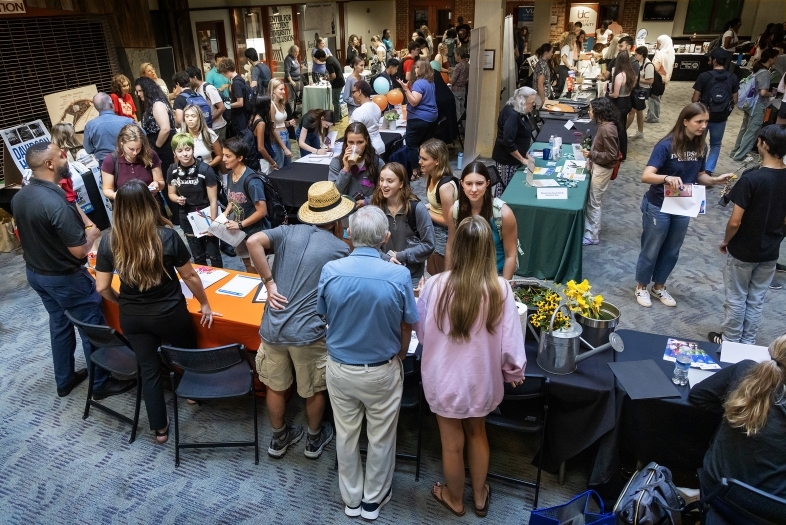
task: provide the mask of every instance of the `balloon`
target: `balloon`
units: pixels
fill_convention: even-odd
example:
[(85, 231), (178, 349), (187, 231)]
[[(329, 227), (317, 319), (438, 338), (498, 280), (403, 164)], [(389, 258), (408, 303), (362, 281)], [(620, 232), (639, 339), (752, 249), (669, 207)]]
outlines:
[(441, 72), (441, 66), (439, 62), (435, 60), (434, 60), (430, 62), (430, 64), (433, 70), (437, 72)]
[[(379, 107), (381, 111), (385, 111), (387, 107), (388, 102), (386, 97), (387, 96), (378, 94), (372, 97), (372, 101)], [(387, 82), (385, 79), (381, 79), (386, 82)]]
[(441, 73), (442, 78), (447, 85), (450, 81), (448, 74), (444, 72)]
[(373, 86), (376, 93), (380, 95), (384, 95), (388, 93), (390, 89), (389, 83), (386, 79), (382, 77), (378, 77), (374, 82)]
[(399, 89), (395, 89), (387, 92), (387, 102), (392, 105), (397, 105), (402, 103), (404, 98), (402, 93)]

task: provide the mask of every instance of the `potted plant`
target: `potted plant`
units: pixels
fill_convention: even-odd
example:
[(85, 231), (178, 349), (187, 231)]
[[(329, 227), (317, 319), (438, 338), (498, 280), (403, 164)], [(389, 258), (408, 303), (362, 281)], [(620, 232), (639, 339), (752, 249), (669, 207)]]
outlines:
[(577, 322), (583, 327), (583, 339), (593, 347), (598, 347), (608, 342), (609, 336), (617, 326), (620, 315), (619, 310), (613, 305), (604, 301), (602, 294), (594, 295), (590, 292), (592, 287), (586, 279), (577, 284), (574, 280), (569, 281), (565, 286), (562, 292), (566, 298), (568, 306), (573, 313)]
[[(527, 281), (519, 281), (517, 282), (511, 281), (511, 284), (516, 302), (523, 304), (526, 308), (526, 314), (527, 318), (538, 310), (538, 303), (544, 299), (549, 288), (538, 281), (533, 280)], [(525, 330), (525, 340), (533, 339), (532, 335), (529, 330)]]
[(396, 130), (397, 121), (401, 116), (395, 111), (391, 110), (384, 113), (384, 119), (387, 124), (389, 129), (392, 130)]

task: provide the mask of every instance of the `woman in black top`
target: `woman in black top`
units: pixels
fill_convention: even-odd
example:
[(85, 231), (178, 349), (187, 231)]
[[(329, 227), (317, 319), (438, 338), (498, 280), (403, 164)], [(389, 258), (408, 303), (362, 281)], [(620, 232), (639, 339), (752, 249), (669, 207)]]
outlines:
[(353, 34), (354, 35), (350, 35), (345, 64), (347, 66), (353, 66), (353, 61), (355, 57), (363, 58), (360, 45), (359, 38), (358, 36)]
[(523, 87), (516, 90), (513, 95), (502, 109), (498, 118), (498, 131), (492, 154), (500, 179), (496, 185), (495, 196), (500, 197), (509, 183), (517, 169), (523, 164), (529, 160), (528, 151), (531, 141), (531, 129), (524, 117), (533, 109), (538, 94), (533, 88)]
[[(194, 157), (194, 141), (190, 133), (179, 133), (173, 137), (172, 146), (177, 162), (171, 165), (167, 174), (168, 198), (180, 205), (180, 221), (191, 251), (195, 264), (206, 265), (208, 257), (212, 267), (224, 268), (219, 248), (219, 239), (209, 234), (197, 238), (188, 219), (188, 214), (194, 212), (203, 214), (208, 223), (216, 219), (218, 212), (218, 183), (216, 174), (208, 164)], [(201, 211), (209, 207), (209, 212), (205, 213)]]
[(786, 431), (786, 335), (782, 335), (770, 345), (769, 352), (772, 360), (761, 363), (745, 360), (717, 372), (691, 389), (689, 400), (700, 408), (723, 413), (723, 419), (704, 459), (703, 468), (700, 472), (700, 482), (703, 496), (708, 494), (720, 484), (722, 478), (735, 479), (781, 498), (786, 498), (786, 447), (783, 442)]
[[(201, 324), (211, 327), (213, 315), (200, 279), (189, 262), (190, 256), (187, 248), (169, 221), (161, 216), (153, 197), (145, 184), (137, 180), (131, 180), (118, 189), (115, 200), (113, 228), (103, 236), (98, 249), (96, 265), (96, 289), (105, 299), (119, 304), (121, 330), (130, 342), (140, 367), (144, 399), (151, 429), (155, 431), (156, 441), (160, 444), (167, 442), (169, 426), (163, 390), (161, 362), (156, 349), (163, 344), (192, 349), (196, 346), (195, 331), (178, 278), (178, 273), (201, 305)], [(112, 287), (113, 274), (116, 270), (120, 281), (119, 295)]]

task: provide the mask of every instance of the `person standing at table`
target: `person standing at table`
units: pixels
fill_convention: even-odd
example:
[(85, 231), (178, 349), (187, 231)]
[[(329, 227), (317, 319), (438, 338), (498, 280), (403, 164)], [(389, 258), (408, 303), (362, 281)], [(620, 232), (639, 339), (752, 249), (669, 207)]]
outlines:
[(83, 146), (86, 152), (94, 155), (100, 166), (105, 157), (114, 151), (116, 146), (118, 137), (123, 127), (134, 122), (132, 118), (116, 115), (112, 108), (111, 98), (105, 93), (99, 92), (93, 98), (93, 105), (99, 113), (97, 117), (92, 119), (85, 124), (83, 139)]
[(553, 98), (553, 89), (551, 81), (552, 70), (550, 64), (553, 54), (553, 49), (550, 43), (546, 43), (539, 47), (536, 52), (538, 59), (535, 65), (533, 74), (534, 80), (533, 79), (534, 86), (537, 91), (538, 95), (536, 102), (541, 108), (546, 101)]
[(711, 177), (705, 172), (706, 142), (706, 132), (709, 116), (707, 109), (702, 103), (691, 103), (684, 107), (670, 133), (656, 144), (641, 178), (642, 182), (651, 185), (641, 202), (642, 222), (641, 250), (637, 261), (635, 297), (640, 306), (651, 307), (650, 293), (647, 288), (654, 280), (651, 291), (664, 305), (674, 307), (677, 303), (665, 288), (665, 282), (676, 265), (690, 220), (689, 216), (671, 215), (661, 211), (666, 185), (675, 193), (687, 185), (698, 184), (709, 186), (723, 183), (733, 174), (729, 173), (716, 177)]
[(314, 58), (315, 64), (324, 64), (326, 69), (325, 74), (331, 85), (331, 92), (333, 107), (334, 117), (337, 121), (341, 121), (341, 95), (346, 82), (343, 73), (343, 69), (338, 61), (334, 57), (325, 55), (324, 51), (320, 49), (315, 53)]
[(130, 180), (136, 179), (146, 183), (154, 196), (166, 187), (159, 157), (151, 147), (142, 129), (136, 124), (131, 123), (121, 129), (117, 138), (115, 151), (105, 157), (101, 165), (102, 179), (102, 192), (109, 200), (114, 200), (116, 192), (119, 188)]
[[(76, 344), (74, 327), (65, 315), (66, 310), (80, 321), (92, 324), (105, 324), (100, 298), (95, 289), (95, 282), (84, 267), (89, 252), (102, 233), (86, 216), (80, 216), (75, 205), (68, 202), (59, 181), (71, 178), (65, 151), (47, 141), (31, 144), (25, 153), (25, 160), (32, 172), (29, 184), (21, 188), (10, 201), (23, 251), (28, 283), (39, 296), (49, 316), (49, 331), (57, 396), (62, 397), (68, 396), (74, 388), (88, 377), (88, 370), (84, 368), (76, 370), (74, 355)], [(100, 367), (95, 367), (93, 398), (98, 400), (127, 391), (135, 385), (135, 381), (118, 381)], [(97, 349), (80, 330), (85, 360), (89, 366), (91, 353)]]
[[(202, 282), (190, 263), (190, 254), (185, 244), (167, 219), (160, 215), (154, 199), (143, 182), (132, 180), (118, 190), (113, 211), (113, 228), (102, 237), (98, 250), (96, 264), (96, 288), (106, 300), (119, 304), (120, 328), (131, 344), (141, 371), (142, 388), (149, 422), (158, 444), (164, 444), (168, 440), (169, 424), (164, 396), (161, 360), (157, 350), (163, 343), (182, 348), (195, 348), (197, 342), (192, 320), (178, 278), (178, 274), (200, 304), (202, 326), (212, 327), (213, 315)], [(115, 271), (120, 279), (119, 295), (111, 286)]]
[(364, 80), (359, 80), (352, 88), (351, 95), (357, 107), (349, 118), (350, 124), (356, 122), (362, 123), (365, 127), (370, 137), (372, 146), (378, 155), (384, 154), (386, 148), (379, 131), (379, 121), (382, 116), (382, 112), (377, 104), (371, 100), (373, 91), (371, 86)]
[(626, 160), (628, 138), (625, 129), (627, 122), (628, 115), (632, 108), (631, 93), (636, 83), (637, 75), (633, 70), (630, 60), (630, 54), (626, 51), (621, 51), (618, 55), (616, 60), (612, 78), (612, 84), (609, 96), (619, 112), (618, 123), (618, 128), (619, 148), (622, 155), (622, 160)]
[(358, 208), (370, 203), (373, 194), (378, 183), (380, 171), (384, 163), (374, 151), (368, 132), (363, 124), (359, 122), (354, 122), (347, 127), (345, 133), (340, 154), (332, 159), (329, 166), (328, 180), (335, 183), (339, 191), (344, 195), (348, 195), (354, 199)]
[(250, 88), (256, 95), (267, 94), (269, 84), (272, 77), (272, 73), (268, 65), (261, 61), (258, 53), (255, 48), (247, 48), (243, 54), (251, 65), (250, 76)]
[(422, 59), (416, 62), (413, 71), (411, 88), (404, 82), (399, 79), (399, 83), (403, 89), (407, 103), (407, 121), (405, 141), (410, 153), (410, 160), (413, 166), (417, 164), (419, 147), (426, 141), (434, 136), (438, 114), (434, 83), (434, 72), (429, 62)]
[(743, 161), (751, 150), (755, 149), (756, 134), (763, 125), (765, 111), (769, 106), (774, 93), (770, 90), (771, 74), (769, 70), (779, 53), (778, 49), (767, 49), (762, 52), (761, 58), (753, 64), (752, 71), (755, 81), (755, 88), (758, 94), (751, 107), (747, 102), (743, 106), (743, 120), (735, 142), (734, 148), (730, 154), (731, 159), (738, 162)]
[(446, 144), (438, 139), (430, 139), (421, 146), (419, 154), (419, 164), (421, 172), (426, 180), (426, 190), (429, 214), (434, 226), (435, 243), (434, 252), (428, 259), (427, 268), (429, 274), (434, 275), (445, 270), (445, 260), (448, 235), (448, 226), (452, 220), (452, 208), (454, 203), (458, 198), (458, 191), (459, 182), (451, 170), (449, 163), (449, 152)]
[(488, 222), (477, 215), (463, 219), (455, 234), (455, 257), (449, 265), (449, 270), (427, 281), (418, 301), (417, 337), (423, 343), (422, 374), (425, 397), (437, 417), (442, 447), (442, 463), (446, 484), (436, 483), (431, 490), (433, 497), (457, 516), (464, 515), (463, 497), (466, 477), (463, 456), (466, 441), (474, 512), (479, 517), (487, 516), (490, 500), (490, 486), (486, 483), (489, 461), (489, 445), (485, 430), (485, 417), (497, 407), (503, 399), (505, 382), (515, 387), (524, 382), (524, 371), (527, 362), (521, 325), (510, 283), (497, 275), (493, 235)]
[(587, 161), (591, 176), (588, 200), (586, 206), (583, 245), (598, 245), (601, 222), (601, 208), (603, 195), (608, 187), (613, 170), (619, 160), (619, 116), (617, 107), (606, 97), (594, 99), (590, 104), (589, 111), (589, 117), (594, 120), (597, 126), (597, 131), (590, 150), (582, 149), (582, 154)]
[(783, 160), (786, 155), (786, 127), (772, 125), (761, 129), (757, 135), (757, 150), (762, 159), (761, 167), (745, 172), (728, 195), (729, 200), (735, 204), (727, 224), (725, 237), (719, 250), (727, 256), (724, 271), (725, 299), (725, 317), (720, 332), (709, 332), (709, 341), (721, 344), (724, 340), (746, 344), (755, 344), (765, 294), (774, 276), (781, 243), (784, 237), (784, 221), (786, 217), (786, 165)]
[[(347, 516), (375, 520), (381, 509), (392, 498), (392, 482), (396, 451), (396, 430), (403, 389), (403, 359), (407, 353), (411, 337), (412, 326), (418, 319), (410, 272), (403, 266), (392, 265), (382, 260), (378, 249), (389, 239), (388, 221), (383, 211), (373, 205), (359, 209), (349, 220), (349, 234), (355, 248), (349, 257), (325, 264), (320, 275), (317, 297), (317, 312), (325, 317), (327, 325), (327, 385), (336, 424), (336, 447), (339, 475), (339, 485)], [(362, 467), (358, 439), (365, 416), (368, 442), (365, 476)]]
[(450, 76), (450, 88), (455, 98), (456, 104), (456, 111), (457, 119), (461, 119), (465, 112), (466, 102), (466, 92), (469, 76), (469, 72), (467, 60), (469, 56), (468, 50), (464, 48), (458, 48), (455, 52), (455, 65), (452, 70)]
[(352, 72), (345, 78), (345, 85), (341, 97), (346, 104), (348, 109), (348, 115), (351, 117), (358, 104), (353, 98), (352, 93), (356, 82), (363, 80), (364, 63), (363, 59), (357, 56), (351, 61)]
[(734, 53), (739, 41), (737, 33), (741, 27), (742, 23), (740, 18), (734, 18), (724, 23), (724, 32), (721, 38), (721, 47), (728, 52)]
[(345, 61), (345, 65), (354, 68), (354, 60), (356, 57), (362, 60), (364, 55), (361, 51), (360, 41), (358, 36), (353, 34), (349, 36), (347, 51)]
[(497, 135), (492, 154), (500, 179), (496, 185), (495, 196), (501, 197), (517, 169), (523, 164), (529, 161), (528, 151), (532, 140), (531, 129), (525, 117), (534, 109), (537, 92), (529, 87), (521, 87), (516, 90), (500, 112), (497, 123)]
[[(317, 459), (335, 434), (330, 423), (323, 423), (326, 383), (325, 362), (327, 355), (325, 338), (326, 326), (324, 318), (317, 313), (317, 291), (321, 271), (328, 262), (347, 257), (350, 249), (342, 239), (343, 233), (342, 220), (354, 210), (355, 204), (350, 198), (340, 194), (332, 182), (320, 181), (309, 187), (309, 201), (301, 206), (298, 215), (301, 224), (277, 227), (251, 236), (247, 243), (250, 255), (267, 289), (268, 297), (259, 332), (262, 340), (256, 358), (256, 367), (260, 380), (267, 386), (266, 403), (273, 434), (267, 453), (274, 458), (282, 458), (289, 447), (299, 441), (305, 433), (300, 425), (287, 425), (285, 421), (286, 395), (295, 377), (299, 396), (305, 398), (308, 436), (304, 453), (307, 458)], [(275, 253), (272, 270), (267, 262), (266, 249)]]

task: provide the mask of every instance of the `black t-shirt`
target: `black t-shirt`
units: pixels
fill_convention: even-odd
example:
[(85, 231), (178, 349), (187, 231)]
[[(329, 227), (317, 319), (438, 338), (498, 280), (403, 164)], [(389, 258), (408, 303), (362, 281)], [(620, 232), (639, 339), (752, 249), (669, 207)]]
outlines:
[(330, 81), (333, 89), (340, 89), (344, 87), (345, 83), (343, 72), (343, 68), (334, 56), (328, 56), (325, 64), (327, 73), (336, 75), (334, 79)]
[[(248, 125), (248, 117), (243, 107), (232, 108), (231, 115), (232, 124), (236, 133), (241, 129), (245, 129)], [(239, 99), (244, 99), (245, 89), (245, 82), (240, 75), (236, 75), (232, 80), (230, 93), (231, 102), (235, 102)]]
[[(204, 163), (197, 161), (190, 166), (184, 167), (177, 164), (170, 165), (166, 179), (167, 186), (176, 186), (179, 195), (186, 198), (186, 205), (181, 208), (181, 215), (186, 215), (187, 213), (203, 209), (209, 205), (209, 199), (207, 193), (207, 187), (213, 187), (217, 185), (217, 180), (214, 170)], [(201, 169), (199, 164), (205, 164)]]
[(188, 103), (189, 97), (199, 96), (196, 92), (190, 89), (185, 89), (173, 100), (173, 108), (176, 110), (184, 110)]
[[(730, 105), (733, 100), (733, 94), (738, 92), (739, 88), (737, 77), (733, 74), (726, 71), (718, 70), (712, 70), (701, 73), (694, 84), (693, 89), (701, 93), (700, 101), (706, 105), (708, 105), (709, 94), (712, 86), (717, 83), (723, 83), (729, 91), (729, 95)], [(710, 112), (710, 122), (723, 122), (727, 120), (730, 114), (727, 110), (723, 112)]]
[[(135, 287), (121, 281), (119, 297), (119, 304), (122, 314), (154, 317), (168, 313), (186, 299), (183, 296), (175, 268), (183, 266), (190, 261), (190, 254), (185, 244), (176, 231), (172, 228), (160, 227), (157, 232), (162, 240), (164, 271), (161, 276), (159, 285), (141, 292)], [(111, 273), (115, 270), (114, 258), (111, 247), (111, 236), (109, 231), (102, 237), (97, 254), (96, 265), (96, 271), (100, 272)]]
[(786, 215), (786, 169), (775, 169), (762, 167), (745, 172), (729, 193), (729, 200), (745, 210), (739, 230), (729, 243), (728, 250), (734, 258), (746, 262), (765, 262), (777, 260), (779, 256), (779, 248), (786, 232), (784, 226)]
[(76, 208), (67, 202), (65, 192), (60, 186), (41, 179), (31, 178), (29, 184), (18, 191), (11, 201), (12, 212), (16, 221), (23, 250), (23, 257), (29, 269), (48, 273), (65, 275), (72, 272), (87, 262), (87, 258), (79, 259), (73, 256), (67, 248), (81, 246), (86, 243), (85, 226)]

